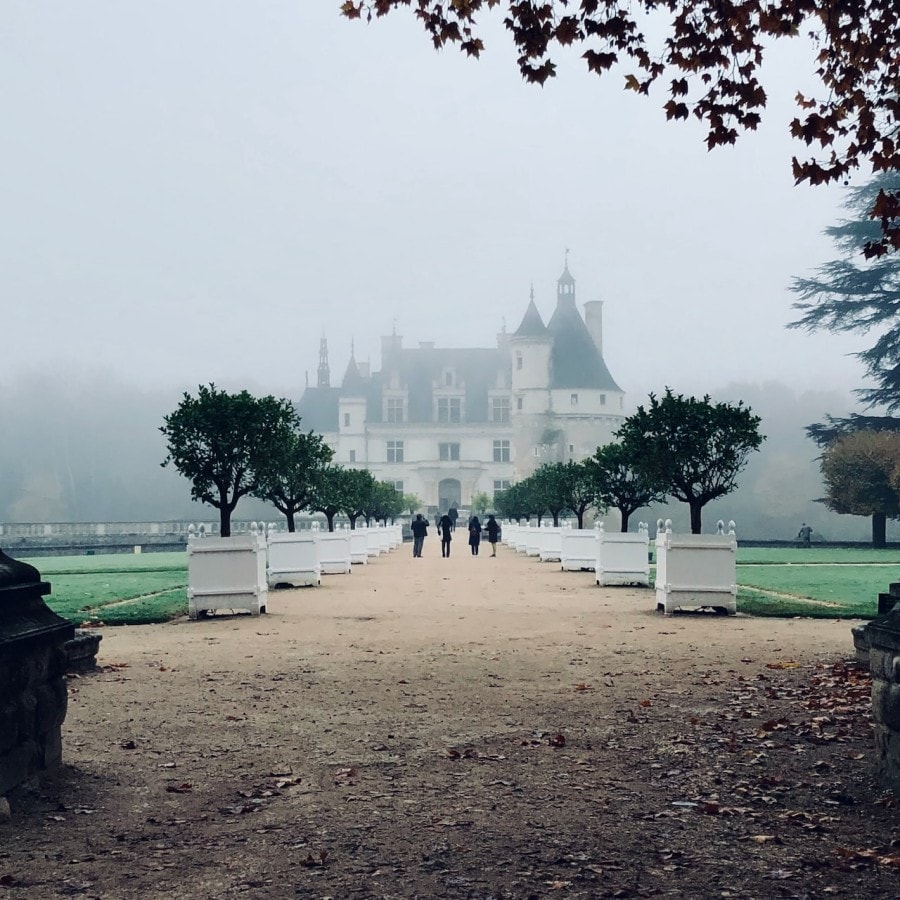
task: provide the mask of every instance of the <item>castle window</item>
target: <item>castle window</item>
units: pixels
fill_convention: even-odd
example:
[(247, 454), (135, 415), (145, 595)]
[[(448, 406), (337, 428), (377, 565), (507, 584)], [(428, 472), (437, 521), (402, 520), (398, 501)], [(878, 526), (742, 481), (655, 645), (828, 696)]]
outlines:
[(492, 418), (495, 423), (508, 423), (510, 420), (510, 401), (508, 397), (494, 397), (492, 400)]
[(495, 496), (499, 492), (509, 489), (510, 485), (510, 480), (494, 480), (493, 484), (493, 488)]
[(439, 443), (439, 459), (442, 461), (458, 461), (460, 457), (460, 443)]
[(599, 398), (600, 405), (605, 405), (606, 403), (606, 396), (605, 394), (601, 394)]
[(388, 398), (386, 401), (386, 418), (389, 423), (401, 423), (403, 420), (403, 398)]
[(402, 494), (404, 489), (404, 481), (393, 481), (392, 483), (394, 488), (397, 492)]
[(438, 398), (438, 422), (447, 423), (459, 423), (461, 420), (461, 402), (460, 398)]
[(570, 396), (570, 402), (572, 406), (577, 406), (578, 404), (578, 394), (573, 392)]
[(349, 452), (349, 461), (352, 463), (356, 462), (356, 450), (352, 448)]
[(498, 462), (510, 462), (510, 444), (509, 440), (495, 440), (493, 443), (493, 461)]
[(520, 395), (520, 397), (517, 397), (517, 411), (522, 411), (523, 407), (523, 399)]
[(445, 386), (452, 386), (454, 382), (453, 379), (453, 372), (448, 370), (445, 374)]
[(387, 441), (387, 462), (392, 463), (402, 463), (404, 460), (404, 450), (403, 441)]
[(344, 413), (344, 426), (349, 428), (350, 424), (350, 413)]
[(574, 455), (574, 444), (569, 444), (568, 446), (568, 450), (570, 455)]
[(516, 352), (516, 366), (517, 370), (521, 370), (523, 367), (523, 360), (521, 352)]

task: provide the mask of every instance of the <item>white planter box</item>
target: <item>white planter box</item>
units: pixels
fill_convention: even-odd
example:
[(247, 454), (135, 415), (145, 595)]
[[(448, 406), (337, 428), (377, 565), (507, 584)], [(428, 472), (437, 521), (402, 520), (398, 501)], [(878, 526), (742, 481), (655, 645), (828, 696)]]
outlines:
[(602, 527), (597, 530), (598, 538), (598, 553), (596, 569), (596, 583), (601, 586), (634, 584), (649, 586), (649, 539), (646, 523), (640, 523), (639, 531), (635, 533), (624, 533), (606, 532)]
[(213, 610), (247, 610), (252, 614), (257, 615), (266, 611), (268, 591), (266, 576), (266, 543), (263, 537), (255, 533), (226, 537), (195, 537), (190, 539), (187, 546), (189, 583), (188, 588), (189, 614), (193, 620)]
[(528, 525), (520, 526), (515, 539), (515, 548), (518, 553), (526, 553), (529, 538), (529, 534), (533, 529)]
[(368, 560), (368, 534), (366, 528), (358, 528), (350, 531), (350, 550), (351, 564), (367, 564)]
[(539, 557), (542, 562), (549, 561), (561, 561), (562, 557), (562, 537), (563, 529), (559, 527), (548, 527), (541, 530), (539, 550)]
[(525, 543), (525, 552), (528, 557), (539, 557), (542, 538), (542, 534), (545, 529), (542, 527), (530, 529), (526, 534)]
[(318, 554), (315, 536), (309, 531), (304, 532), (270, 533), (268, 537), (268, 585), (288, 584), (294, 586), (318, 586), (321, 581), (321, 568), (318, 561)]
[(712, 607), (718, 611), (732, 614), (736, 613), (736, 539), (731, 522), (729, 534), (701, 535), (671, 533), (671, 522), (667, 521), (664, 529), (658, 526), (656, 545), (656, 592), (657, 608), (667, 614), (681, 607)]
[(382, 552), (381, 541), (377, 528), (369, 528), (367, 531), (367, 554), (371, 557), (378, 556)]
[(350, 574), (352, 565), (351, 557), (349, 532), (341, 531), (332, 533), (320, 532), (316, 538), (318, 553), (318, 559), (322, 574)]
[(520, 526), (514, 522), (509, 521), (503, 523), (501, 531), (501, 542), (508, 547), (514, 547), (516, 539)]
[(597, 533), (592, 529), (565, 529), (562, 533), (562, 551), (561, 568), (565, 571), (595, 570), (597, 562)]
[(392, 535), (389, 529), (380, 525), (377, 529), (379, 533), (381, 544), (381, 552), (386, 553), (393, 549), (393, 542)]

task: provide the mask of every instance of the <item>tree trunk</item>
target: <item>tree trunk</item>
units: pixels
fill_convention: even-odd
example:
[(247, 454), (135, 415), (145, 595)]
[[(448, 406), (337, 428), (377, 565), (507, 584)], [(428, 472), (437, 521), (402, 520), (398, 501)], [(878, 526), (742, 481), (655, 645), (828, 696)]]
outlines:
[(620, 529), (622, 533), (627, 533), (628, 529), (630, 515), (631, 513), (625, 509), (620, 508), (621, 520), (621, 529)]
[(220, 518), (220, 537), (231, 537), (231, 528), (230, 524), (231, 520), (231, 509), (228, 505), (223, 503), (219, 508)]
[(294, 533), (296, 529), (295, 526), (295, 511), (289, 507), (286, 514), (288, 533)]
[(558, 527), (559, 525), (559, 514), (557, 510), (552, 513), (553, 527)]
[(576, 511), (576, 515), (578, 524), (578, 528), (579, 530), (583, 529), (583, 525), (584, 511)]
[(334, 520), (335, 512), (326, 512), (325, 514), (327, 519), (328, 531), (333, 534), (334, 531)]
[(699, 501), (695, 500), (690, 502), (690, 509), (691, 531), (692, 534), (698, 534), (702, 533), (701, 519), (702, 505)]
[(883, 512), (873, 514), (872, 519), (872, 544), (874, 548), (886, 548), (886, 514)]

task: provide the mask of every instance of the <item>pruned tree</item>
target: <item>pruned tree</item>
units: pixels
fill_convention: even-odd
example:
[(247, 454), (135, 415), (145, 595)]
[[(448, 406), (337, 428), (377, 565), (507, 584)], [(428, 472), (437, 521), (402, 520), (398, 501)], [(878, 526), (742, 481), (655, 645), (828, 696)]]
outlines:
[(370, 500), (365, 512), (367, 523), (373, 519), (387, 524), (388, 520), (392, 521), (405, 510), (403, 496), (391, 483), (383, 481), (375, 481), (370, 496)]
[(876, 386), (856, 391), (868, 406), (882, 405), (889, 411), (900, 410), (900, 253), (866, 261), (859, 259), (859, 251), (877, 237), (878, 227), (868, 212), (876, 197), (885, 191), (900, 192), (900, 172), (894, 171), (883, 175), (864, 186), (851, 189), (844, 207), (852, 212), (853, 216), (825, 229), (841, 252), (841, 256), (820, 266), (811, 277), (794, 279), (791, 289), (800, 299), (793, 305), (802, 315), (788, 326), (812, 331), (845, 332), (879, 335), (872, 346), (855, 354)]
[(565, 463), (545, 463), (520, 483), (524, 488), (540, 525), (544, 513), (548, 512), (553, 518), (554, 527), (559, 525), (559, 514), (569, 507), (566, 498), (566, 480)]
[(351, 530), (355, 530), (357, 520), (362, 516), (368, 520), (367, 510), (371, 510), (377, 482), (372, 474), (367, 469), (345, 469), (343, 475), (343, 497), (341, 509), (348, 517)]
[(412, 515), (418, 510), (422, 508), (423, 504), (420, 498), (416, 494), (410, 493), (404, 493), (402, 496), (402, 501), (403, 503), (402, 510)]
[(652, 486), (689, 505), (692, 534), (701, 533), (702, 506), (735, 490), (737, 476), (746, 465), (750, 452), (758, 449), (765, 437), (758, 432), (761, 420), (742, 404), (713, 403), (707, 395), (702, 400), (675, 394), (667, 387), (662, 399), (650, 394), (648, 407), (641, 406), (626, 420), (616, 434), (636, 471)]
[(339, 466), (329, 464), (317, 470), (314, 480), (309, 503), (309, 509), (325, 515), (329, 533), (334, 531), (334, 517), (347, 506), (347, 481), (346, 474), (347, 470)]
[(597, 504), (604, 508), (613, 507), (621, 513), (621, 532), (627, 532), (631, 515), (641, 508), (664, 501), (667, 492), (658, 484), (653, 482), (636, 465), (637, 461), (622, 444), (612, 443), (598, 448), (594, 455), (585, 461), (585, 466), (593, 484)]
[(504, 518), (517, 521), (523, 518), (529, 520), (531, 513), (520, 482), (495, 493), (494, 498), (495, 511)]
[(196, 398), (186, 393), (174, 412), (166, 416), (160, 430), (167, 440), (167, 455), (161, 466), (173, 465), (178, 472), (190, 480), (192, 498), (218, 509), (220, 516), (220, 536), (231, 536), (231, 515), (242, 496), (257, 494), (288, 434), (299, 426), (299, 419), (290, 401), (269, 396), (256, 399), (245, 390), (234, 395), (210, 385), (199, 386)]
[(483, 491), (477, 491), (472, 494), (471, 508), (473, 513), (482, 517), (488, 510), (492, 503), (490, 495)]
[[(618, 64), (624, 67), (625, 88), (646, 96), (657, 82), (667, 83), (666, 118), (676, 120), (694, 117), (705, 124), (707, 147), (733, 144), (742, 131), (757, 129), (768, 98), (761, 81), (765, 55), (775, 40), (805, 33), (818, 49), (815, 72), (822, 87), (818, 99), (796, 94), (798, 112), (789, 125), (792, 135), (822, 155), (792, 160), (794, 179), (812, 185), (847, 179), (866, 162), (874, 172), (900, 169), (900, 21), (896, 0), (726, 0), (644, 0), (637, 4), (624, 4), (617, 0), (449, 0), (345, 0), (340, 7), (346, 18), (382, 16), (399, 7), (411, 7), (437, 49), (453, 43), (469, 56), (478, 57), (486, 49), (479, 32), (480, 16), (496, 6), (506, 10), (503, 21), (512, 38), (524, 80), (541, 85), (558, 72), (552, 56), (563, 48), (578, 47), (588, 71), (601, 75)], [(880, 191), (869, 212), (881, 224), (880, 234), (866, 243), (866, 256), (879, 256), (900, 248), (900, 192)]]
[(830, 509), (841, 514), (872, 516), (872, 542), (874, 547), (884, 547), (886, 543), (886, 518), (900, 515), (900, 434), (893, 432), (858, 431), (838, 438), (825, 449), (820, 462), (826, 493), (822, 501)]
[(286, 517), (288, 532), (295, 532), (295, 517), (297, 513), (309, 508), (317, 475), (322, 468), (330, 463), (333, 457), (333, 452), (322, 436), (311, 431), (305, 433), (296, 428), (284, 432), (281, 440), (274, 448), (267, 467), (261, 475), (255, 495), (273, 504)]
[(560, 464), (558, 481), (565, 506), (575, 514), (579, 530), (584, 528), (584, 517), (588, 509), (604, 505), (598, 501), (595, 483), (586, 464), (569, 461)]

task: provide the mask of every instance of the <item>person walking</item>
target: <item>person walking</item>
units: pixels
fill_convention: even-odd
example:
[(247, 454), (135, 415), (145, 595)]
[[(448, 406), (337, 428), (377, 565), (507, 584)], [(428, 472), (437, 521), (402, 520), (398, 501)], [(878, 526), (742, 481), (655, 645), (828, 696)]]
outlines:
[(453, 524), (449, 515), (444, 514), (439, 521), (439, 526), (441, 533), (441, 539), (442, 557), (448, 558), (450, 554), (451, 533)]
[(459, 513), (456, 506), (451, 506), (447, 514), (451, 520), (452, 526), (452, 530), (455, 531), (456, 525), (458, 518)]
[(469, 526), (469, 543), (472, 555), (478, 556), (482, 527), (477, 516), (473, 516), (470, 521)]
[(494, 515), (490, 513), (485, 527), (492, 550), (491, 556), (496, 558), (496, 547), (500, 533), (500, 527), (496, 520)]
[(798, 538), (803, 546), (808, 547), (810, 546), (813, 529), (804, 522), (801, 527), (798, 533)]
[(417, 514), (416, 518), (411, 524), (411, 529), (413, 536), (413, 558), (421, 558), (425, 538), (427, 535), (427, 528), (428, 524), (421, 514)]

